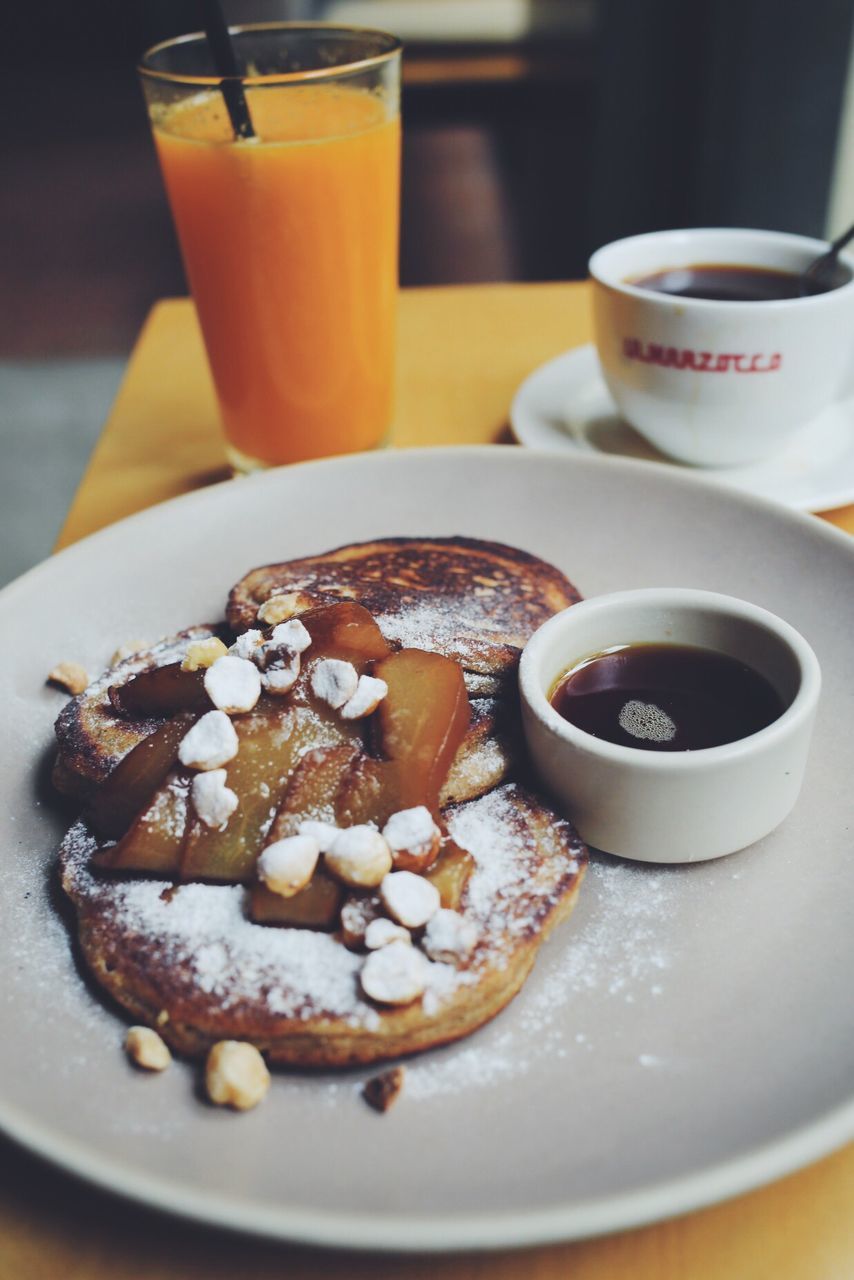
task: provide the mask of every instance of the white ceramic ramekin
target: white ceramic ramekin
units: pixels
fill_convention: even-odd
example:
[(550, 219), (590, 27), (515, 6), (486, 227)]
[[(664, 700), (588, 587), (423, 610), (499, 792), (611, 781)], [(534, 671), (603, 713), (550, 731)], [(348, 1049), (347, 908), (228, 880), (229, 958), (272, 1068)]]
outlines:
[(828, 247), (823, 242), (780, 232), (730, 229), (692, 229), (641, 234), (602, 247), (590, 258), (596, 343), (605, 381), (622, 414), (659, 449), (687, 463), (710, 466), (741, 465), (772, 454), (838, 396), (854, 359), (854, 258), (843, 254), (841, 260), (852, 278), (840, 287), (812, 297), (762, 302), (725, 302), (674, 296), (637, 287), (632, 281), (655, 272), (697, 264), (737, 264), (801, 272)]
[[(813, 650), (794, 628), (765, 609), (724, 595), (692, 589), (664, 588), (627, 591), (593, 598), (569, 608), (545, 623), (524, 647), (519, 672), (523, 724), (530, 755), (539, 776), (587, 843), (612, 854), (643, 861), (672, 863), (707, 860), (743, 849), (775, 828), (792, 809), (801, 786), (821, 684), (819, 664)], [(583, 731), (560, 716), (548, 701), (557, 681), (577, 661), (618, 644), (671, 643), (706, 647), (738, 658), (766, 677), (778, 692), (786, 709), (777, 720), (757, 733), (733, 743), (695, 751), (659, 752), (612, 744)]]

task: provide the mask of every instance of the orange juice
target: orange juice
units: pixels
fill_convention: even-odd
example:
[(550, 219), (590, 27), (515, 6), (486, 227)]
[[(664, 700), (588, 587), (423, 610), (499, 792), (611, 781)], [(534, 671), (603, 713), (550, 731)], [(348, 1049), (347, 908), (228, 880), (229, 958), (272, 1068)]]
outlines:
[(377, 93), (335, 84), (278, 85), (247, 88), (246, 96), (257, 138), (235, 141), (220, 92), (207, 90), (158, 111), (153, 119), (155, 140), (192, 292), (195, 299), (233, 459), (239, 464), (280, 463), (375, 447), (389, 429), (392, 414), (399, 205), (400, 122)]

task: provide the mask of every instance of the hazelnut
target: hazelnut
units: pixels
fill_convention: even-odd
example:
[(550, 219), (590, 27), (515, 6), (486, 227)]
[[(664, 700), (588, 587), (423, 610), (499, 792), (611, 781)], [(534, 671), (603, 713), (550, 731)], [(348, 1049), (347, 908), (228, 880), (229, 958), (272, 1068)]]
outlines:
[(312, 668), (310, 680), (311, 689), (314, 695), (333, 709), (340, 709), (357, 693), (359, 679), (356, 669), (351, 663), (338, 659), (330, 658), (317, 661)]
[(386, 1112), (393, 1104), (402, 1092), (405, 1074), (405, 1068), (401, 1066), (396, 1066), (368, 1080), (363, 1087), (362, 1094), (366, 1102), (374, 1109), (382, 1113)]
[(361, 986), (369, 997), (380, 1003), (392, 1005), (408, 1005), (422, 995), (426, 988), (430, 963), (420, 951), (405, 942), (395, 941), (370, 953), (360, 973)]
[(320, 853), (320, 847), (317, 841), (309, 835), (298, 834), (281, 839), (267, 846), (262, 852), (257, 863), (258, 877), (270, 890), (286, 898), (294, 896), (311, 881)]
[(327, 868), (344, 883), (359, 887), (373, 887), (379, 884), (388, 873), (392, 865), (391, 853), (387, 843), (379, 832), (367, 825), (359, 825), (339, 831), (325, 857)]
[(420, 872), (430, 866), (435, 859), (441, 843), (441, 833), (428, 808), (422, 805), (397, 812), (390, 817), (383, 828), (383, 834), (390, 846), (395, 868)]
[(169, 1048), (158, 1033), (149, 1027), (136, 1025), (129, 1028), (125, 1040), (125, 1050), (130, 1060), (137, 1066), (145, 1070), (157, 1072), (163, 1071), (171, 1064), (172, 1058)]
[(255, 664), (250, 660), (226, 654), (217, 659), (207, 668), (204, 678), (204, 687), (213, 705), (228, 714), (237, 714), (251, 711), (257, 703), (261, 693), (261, 676)]
[(88, 673), (80, 664), (73, 662), (61, 662), (52, 669), (47, 678), (48, 683), (63, 690), (63, 691), (75, 696), (84, 692), (90, 683)]
[(402, 942), (411, 945), (411, 935), (407, 929), (384, 917), (373, 919), (367, 926), (364, 935), (364, 945), (369, 950), (377, 950), (393, 942)]
[(220, 658), (226, 655), (228, 651), (223, 641), (217, 637), (213, 636), (192, 642), (188, 647), (181, 664), (181, 669), (190, 672), (210, 667)]
[(209, 1052), (205, 1068), (205, 1086), (209, 1099), (217, 1105), (229, 1106), (237, 1110), (248, 1110), (260, 1103), (268, 1092), (270, 1083), (269, 1071), (259, 1051), (250, 1043), (232, 1040), (224, 1040), (216, 1043)]
[(298, 615), (309, 611), (317, 605), (315, 599), (307, 593), (300, 591), (273, 595), (259, 607), (256, 617), (258, 621), (267, 625), (272, 625), (284, 622)]
[(417, 929), (426, 924), (439, 909), (441, 904), (439, 891), (432, 882), (417, 874), (407, 871), (395, 871), (385, 876), (380, 886), (380, 897), (389, 914), (400, 924), (409, 929)]

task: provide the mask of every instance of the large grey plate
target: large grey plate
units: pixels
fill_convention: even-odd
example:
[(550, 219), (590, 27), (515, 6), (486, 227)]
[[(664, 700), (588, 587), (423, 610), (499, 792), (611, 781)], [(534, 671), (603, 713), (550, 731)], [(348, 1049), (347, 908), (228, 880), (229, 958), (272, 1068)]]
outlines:
[[(854, 545), (819, 522), (651, 464), (487, 448), (377, 454), (275, 471), (173, 501), (106, 530), (40, 566), (0, 595), (0, 704), (4, 708), (0, 922), (0, 1123), (7, 1133), (79, 1174), (140, 1199), (197, 1218), (290, 1238), (367, 1247), (424, 1249), (492, 1246), (582, 1236), (675, 1214), (762, 1183), (814, 1159), (854, 1136), (854, 1021), (848, 976), (854, 971), (854, 849), (852, 845)], [(557, 562), (586, 594), (649, 585), (691, 585), (736, 594), (780, 613), (807, 636), (822, 663), (826, 685), (804, 791), (791, 819), (762, 843), (727, 860), (685, 868), (638, 868), (596, 857), (574, 918), (546, 945), (526, 989), (500, 1018), (465, 1043), (423, 1056), (409, 1067), (406, 1094), (382, 1119), (358, 1099), (359, 1075), (277, 1076), (266, 1104), (244, 1117), (204, 1107), (194, 1095), (195, 1069), (180, 1064), (161, 1078), (141, 1078), (123, 1061), (121, 1022), (83, 982), (52, 896), (51, 862), (63, 826), (39, 784), (61, 698), (42, 683), (54, 661), (71, 657), (97, 670), (118, 642), (163, 633), (221, 613), (226, 587), (252, 565), (380, 535), (457, 533), (505, 540)]]

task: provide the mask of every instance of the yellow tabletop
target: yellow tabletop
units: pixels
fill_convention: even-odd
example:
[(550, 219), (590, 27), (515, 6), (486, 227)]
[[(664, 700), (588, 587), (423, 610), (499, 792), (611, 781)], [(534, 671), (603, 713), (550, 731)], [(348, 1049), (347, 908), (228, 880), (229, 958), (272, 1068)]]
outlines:
[[(107, 1197), (21, 1153), (10, 1144), (0, 1143), (0, 1280), (270, 1280), (324, 1277), (330, 1280), (519, 1280), (623, 1280), (766, 1280), (840, 1280), (854, 1274), (854, 1146), (768, 1188), (678, 1220), (600, 1240), (493, 1256), (479, 1255), (421, 1259), (343, 1255), (260, 1242), (196, 1227)], [(586, 285), (468, 286), (404, 292), (400, 318), (400, 385), (393, 443), (398, 446), (507, 441), (507, 409), (516, 385), (541, 362), (590, 338)], [(132, 512), (223, 476), (224, 460), (213, 394), (192, 305), (184, 300), (158, 304), (144, 328), (113, 411), (71, 509), (60, 541), (61, 546)], [(825, 517), (854, 533), (854, 506)]]

